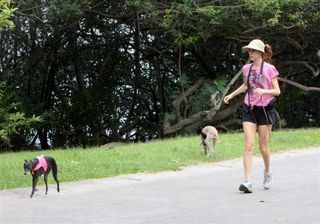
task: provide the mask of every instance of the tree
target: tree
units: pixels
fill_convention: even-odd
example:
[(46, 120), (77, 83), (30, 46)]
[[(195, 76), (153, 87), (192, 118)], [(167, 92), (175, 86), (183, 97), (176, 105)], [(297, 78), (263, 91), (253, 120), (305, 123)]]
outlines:
[(0, 86), (0, 145), (2, 150), (12, 147), (13, 148), (20, 148), (21, 145), (28, 145), (30, 142), (30, 136), (28, 132), (36, 124), (42, 121), (41, 117), (34, 116), (30, 117), (26, 117), (24, 113), (20, 112), (22, 111), (20, 103), (16, 102), (15, 93), (8, 93), (6, 90), (5, 83), (1, 83)]
[[(24, 141), (29, 137), (24, 135), (27, 133), (26, 129), (30, 128), (34, 124), (41, 121), (40, 117), (33, 116), (28, 119), (22, 111), (21, 113), (20, 103), (16, 102), (15, 93), (7, 92), (5, 82), (1, 82), (0, 85), (0, 145), (2, 150), (9, 147), (13, 147), (15, 148), (19, 147), (18, 139)], [(13, 15), (13, 13), (16, 9), (10, 7), (10, 0), (0, 0), (0, 29), (6, 28), (10, 29), (14, 28), (14, 24), (11, 18)], [(30, 142), (24, 142), (24, 144), (28, 144)], [(21, 138), (23, 136), (26, 138)], [(11, 141), (14, 139), (16, 141)]]

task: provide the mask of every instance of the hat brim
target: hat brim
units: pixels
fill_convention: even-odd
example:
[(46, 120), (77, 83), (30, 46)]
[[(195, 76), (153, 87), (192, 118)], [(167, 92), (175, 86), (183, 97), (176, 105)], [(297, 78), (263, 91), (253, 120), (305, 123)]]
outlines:
[(260, 52), (265, 53), (264, 51), (261, 51), (261, 49), (256, 48), (252, 46), (247, 45), (247, 46), (242, 47), (242, 49), (247, 52), (248, 52), (249, 48), (250, 49), (256, 50)]

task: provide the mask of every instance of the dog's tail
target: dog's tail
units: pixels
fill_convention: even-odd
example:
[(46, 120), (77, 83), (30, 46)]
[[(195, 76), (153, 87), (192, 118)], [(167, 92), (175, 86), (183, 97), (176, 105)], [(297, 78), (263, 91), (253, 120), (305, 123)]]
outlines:
[(52, 173), (55, 180), (57, 184), (57, 191), (60, 192), (59, 183), (59, 181), (57, 175), (58, 170), (57, 168), (57, 164), (55, 160), (53, 158), (52, 160)]

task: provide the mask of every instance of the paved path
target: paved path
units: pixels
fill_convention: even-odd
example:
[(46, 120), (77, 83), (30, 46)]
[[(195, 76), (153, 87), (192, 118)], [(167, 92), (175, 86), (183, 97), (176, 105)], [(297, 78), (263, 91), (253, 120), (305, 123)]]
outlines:
[(320, 147), (301, 151), (294, 151), (273, 155), (272, 160), (274, 183), (272, 190), (263, 190), (262, 185), (262, 175), (263, 164), (261, 158), (255, 158), (253, 179), (254, 189), (253, 194), (242, 194), (238, 192), (238, 186), (242, 179), (242, 159), (190, 167), (177, 172), (163, 172), (155, 174), (143, 174), (131, 175), (88, 181), (84, 181), (61, 184), (61, 193), (56, 193), (54, 185), (50, 185), (48, 195), (44, 195), (44, 187), (40, 186), (33, 199), (29, 198), (30, 188), (0, 191), (0, 223), (4, 224), (15, 223), (77, 223), (144, 224), (187, 224), (191, 223), (202, 224), (208, 223), (245, 224), (303, 224), (319, 223), (320, 217)]

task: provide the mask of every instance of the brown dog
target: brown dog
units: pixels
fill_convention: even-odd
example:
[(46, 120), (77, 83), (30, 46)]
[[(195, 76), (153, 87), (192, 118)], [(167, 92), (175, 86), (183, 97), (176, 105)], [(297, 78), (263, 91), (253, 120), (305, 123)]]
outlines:
[[(218, 137), (218, 132), (216, 128), (212, 126), (206, 126), (202, 129), (201, 134), (201, 140), (200, 144), (204, 145), (203, 146), (205, 155), (207, 155), (207, 158), (212, 152), (214, 155), (215, 151), (215, 146), (216, 142), (219, 142)], [(212, 148), (210, 142), (210, 141), (212, 141)]]

